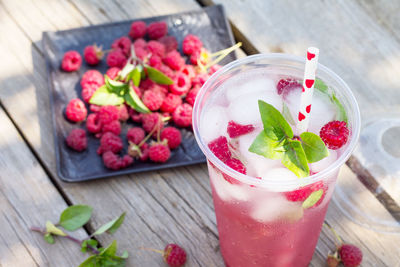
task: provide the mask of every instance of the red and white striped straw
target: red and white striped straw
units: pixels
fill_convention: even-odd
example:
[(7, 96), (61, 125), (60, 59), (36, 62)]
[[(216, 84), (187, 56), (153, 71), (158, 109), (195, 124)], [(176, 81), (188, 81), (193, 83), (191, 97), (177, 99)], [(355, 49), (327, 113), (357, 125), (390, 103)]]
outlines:
[(312, 103), (312, 99), (314, 88), (315, 78), (318, 60), (319, 53), (319, 49), (314, 47), (309, 47), (307, 50), (307, 57), (305, 65), (305, 68), (302, 91), (298, 116), (297, 126), (297, 130), (299, 134), (303, 132), (307, 131), (308, 127), (311, 109)]

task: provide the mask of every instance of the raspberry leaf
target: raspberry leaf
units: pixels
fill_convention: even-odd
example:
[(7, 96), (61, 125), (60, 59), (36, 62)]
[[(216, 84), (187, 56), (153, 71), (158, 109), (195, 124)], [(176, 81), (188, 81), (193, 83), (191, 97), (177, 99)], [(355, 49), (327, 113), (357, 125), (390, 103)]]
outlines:
[(283, 116), (276, 108), (269, 104), (259, 99), (258, 103), (262, 121), (263, 123), (264, 130), (270, 138), (272, 133), (280, 140), (286, 137), (293, 138), (293, 132), (290, 126), (287, 122)]
[(283, 154), (282, 163), (285, 166), (290, 170), (297, 176), (301, 178), (302, 177), (307, 177), (309, 174), (309, 169), (306, 155), (300, 142), (301, 141), (287, 139), (287, 141), (285, 145), (284, 144), (285, 153)]
[(127, 104), (131, 107), (137, 111), (141, 113), (150, 113), (150, 111), (144, 104), (134, 90), (130, 87), (128, 92), (124, 95), (124, 98)]
[(282, 145), (279, 141), (271, 139), (265, 132), (266, 131), (261, 131), (259, 135), (256, 138), (251, 145), (249, 149), (249, 151), (265, 157), (267, 158), (274, 159), (281, 159), (283, 156), (284, 150)]
[(317, 135), (313, 133), (309, 132), (303, 132), (300, 136), (302, 146), (308, 161), (310, 163), (316, 162), (328, 156), (329, 154), (328, 150), (321, 138)]
[(141, 72), (139, 68), (137, 66), (136, 68), (132, 70), (129, 74), (127, 78), (129, 79), (127, 80), (132, 80), (134, 85), (137, 87), (139, 86), (141, 78)]
[(107, 88), (109, 91), (118, 95), (123, 95), (127, 91), (128, 85), (120, 81), (116, 81), (111, 79), (106, 75), (105, 76), (105, 84)]
[(125, 80), (130, 73), (135, 69), (135, 66), (133, 64), (129, 63), (128, 62), (120, 72), (119, 74), (123, 81), (124, 80)]
[(125, 211), (123, 214), (109, 222), (103, 225), (95, 231), (92, 235), (99, 235), (105, 232), (107, 232), (111, 234), (115, 233), (118, 228), (120, 227), (124, 220), (125, 216)]
[(50, 244), (54, 244), (55, 243), (54, 236), (53, 238), (52, 234), (48, 233), (43, 236), (46, 242)]
[(147, 72), (149, 79), (159, 84), (169, 85), (173, 84), (173, 81), (167, 76), (158, 70), (152, 67), (146, 65), (145, 68)]
[(74, 205), (69, 207), (63, 211), (60, 217), (59, 224), (65, 229), (70, 231), (74, 231), (86, 224), (90, 218), (92, 213), (92, 207), (85, 205)]
[(305, 210), (306, 209), (313, 207), (321, 198), (324, 192), (323, 189), (319, 189), (319, 190), (312, 192), (302, 204), (302, 206)]
[(89, 101), (90, 104), (94, 104), (102, 106), (105, 105), (120, 105), (124, 103), (124, 99), (123, 97), (109, 91), (105, 85), (104, 85), (99, 88), (96, 91), (92, 96)]

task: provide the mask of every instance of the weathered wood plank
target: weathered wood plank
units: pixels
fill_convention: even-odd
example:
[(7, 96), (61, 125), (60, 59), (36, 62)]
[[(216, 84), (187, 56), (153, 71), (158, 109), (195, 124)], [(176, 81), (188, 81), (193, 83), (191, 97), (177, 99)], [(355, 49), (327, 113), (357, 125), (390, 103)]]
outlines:
[[(0, 108), (0, 147), (1, 151), (0, 156), (0, 229), (0, 265), (5, 267), (28, 266), (76, 266), (86, 258), (80, 251), (79, 246), (67, 240), (57, 240), (54, 245), (47, 244), (41, 235), (30, 231), (29, 228), (34, 225), (44, 226), (46, 220), (58, 221), (59, 213), (68, 206), (57, 190), (51, 183), (48, 177), (27, 146), (4, 111)], [(88, 235), (81, 229), (73, 234), (82, 239)]]

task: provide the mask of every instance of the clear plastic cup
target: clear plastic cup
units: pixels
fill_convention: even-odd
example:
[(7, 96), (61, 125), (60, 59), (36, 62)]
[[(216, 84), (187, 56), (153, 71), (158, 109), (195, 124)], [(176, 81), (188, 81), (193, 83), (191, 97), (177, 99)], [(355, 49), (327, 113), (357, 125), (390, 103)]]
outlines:
[[(206, 123), (200, 123), (202, 114), (205, 108), (210, 108), (207, 104), (213, 94), (217, 93), (222, 84), (238, 73), (256, 70), (271, 72), (302, 79), (305, 62), (305, 58), (283, 54), (259, 54), (234, 61), (217, 71), (204, 85), (199, 92), (193, 109), (193, 129), (198, 144), (208, 160), (208, 166), (219, 235), (221, 251), (226, 265), (231, 267), (242, 266), (308, 266), (314, 252), (339, 170), (349, 157), (357, 142), (360, 130), (360, 114), (357, 103), (351, 91), (344, 81), (334, 73), (319, 63), (317, 71), (317, 78), (321, 79), (333, 90), (348, 114), (348, 126), (350, 130), (350, 135), (347, 143), (335, 161), (322, 171), (309, 177), (292, 180), (264, 177), (260, 179), (239, 173), (228, 167), (213, 154), (208, 147), (207, 142), (203, 139), (201, 125), (208, 127)], [(286, 197), (289, 192), (310, 187), (324, 188), (324, 196), (312, 208), (304, 209), (301, 202), (289, 202)]]

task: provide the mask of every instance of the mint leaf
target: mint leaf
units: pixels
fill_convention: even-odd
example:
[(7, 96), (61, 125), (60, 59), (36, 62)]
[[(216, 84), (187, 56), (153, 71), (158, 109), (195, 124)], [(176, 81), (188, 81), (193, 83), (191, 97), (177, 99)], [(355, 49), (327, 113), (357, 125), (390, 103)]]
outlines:
[(79, 265), (79, 267), (94, 267), (98, 266), (96, 264), (96, 259), (97, 255), (92, 255)]
[(83, 242), (82, 240), (81, 247), (81, 252), (86, 253), (87, 251), (87, 246), (88, 240), (84, 240)]
[(302, 207), (305, 209), (311, 208), (313, 206), (320, 200), (324, 192), (323, 189), (319, 189), (319, 190), (312, 192), (302, 204)]
[(139, 68), (137, 66), (130, 74), (128, 78), (128, 79), (133, 81), (134, 86), (138, 87), (140, 83), (141, 77), (141, 72)]
[(284, 144), (285, 151), (284, 155), (283, 153), (282, 164), (285, 166), (297, 176), (301, 178), (302, 177), (307, 177), (309, 174), (309, 169), (308, 165), (307, 158), (300, 142), (301, 141), (295, 140), (291, 140), (287, 139), (287, 141), (285, 145)]
[(283, 102), (283, 106), (282, 113), (283, 116), (287, 121), (288, 122), (293, 125), (297, 124), (296, 123), (292, 116), (292, 115), (288, 107), (285, 102)]
[(106, 75), (105, 76), (105, 84), (109, 92), (116, 94), (120, 96), (124, 95), (128, 89), (128, 85), (127, 84), (120, 81), (116, 81), (111, 79)]
[(55, 243), (54, 236), (53, 238), (52, 234), (48, 233), (43, 236), (46, 242), (50, 244), (54, 244)]
[(89, 245), (94, 248), (97, 248), (98, 244), (98, 241), (97, 241), (93, 239), (90, 239), (86, 240), (88, 245)]
[(124, 103), (124, 99), (123, 97), (109, 91), (105, 85), (103, 85), (94, 93), (89, 101), (90, 104), (94, 104), (102, 106), (105, 105), (120, 105)]
[(57, 228), (54, 224), (49, 221), (47, 221), (46, 224), (46, 232), (49, 233), (60, 236), (65, 236), (68, 235), (61, 230), (62, 229)]
[(147, 72), (149, 79), (159, 84), (171, 85), (173, 82), (170, 78), (158, 70), (149, 66), (146, 65), (145, 68)]
[(314, 88), (325, 94), (326, 94), (330, 93), (328, 91), (328, 87), (323, 81), (319, 79), (315, 79), (314, 86)]
[(123, 214), (111, 221), (103, 225), (92, 234), (94, 235), (98, 235), (103, 233), (107, 231), (111, 234), (115, 233), (116, 230), (120, 227), (124, 220), (125, 216), (125, 211)]
[(317, 135), (313, 133), (309, 132), (303, 132), (300, 136), (302, 146), (308, 161), (310, 163), (316, 162), (328, 156), (329, 154), (328, 150), (325, 145), (321, 138)]
[(122, 79), (123, 80), (124, 80), (128, 77), (126, 76), (131, 73), (135, 68), (135, 66), (133, 64), (129, 63), (127, 63), (120, 72), (119, 75)]
[(112, 240), (114, 241), (106, 248), (99, 253), (99, 255), (115, 256), (114, 255), (116, 254), (117, 250), (117, 244), (116, 240)]
[(284, 151), (283, 147), (281, 143), (281, 142), (269, 138), (265, 131), (261, 131), (251, 145), (249, 149), (249, 151), (265, 157), (267, 158), (274, 159), (280, 159), (283, 157)]
[(348, 120), (347, 115), (345, 110), (343, 106), (337, 98), (335, 94), (333, 93), (331, 97), (331, 101), (337, 106), (337, 114), (336, 119), (340, 121), (345, 121), (347, 124)]
[(290, 126), (280, 112), (276, 108), (269, 104), (259, 99), (258, 103), (262, 121), (263, 122), (264, 130), (270, 138), (275, 139), (275, 135), (280, 141), (286, 137), (293, 138), (293, 132)]
[(124, 98), (127, 104), (137, 111), (141, 113), (149, 113), (150, 111), (144, 104), (133, 89), (131, 88), (130, 87), (128, 93), (124, 95)]
[(92, 209), (90, 206), (84, 205), (74, 205), (65, 209), (61, 214), (59, 224), (64, 228), (70, 231), (74, 231), (86, 224), (90, 218), (92, 213)]

